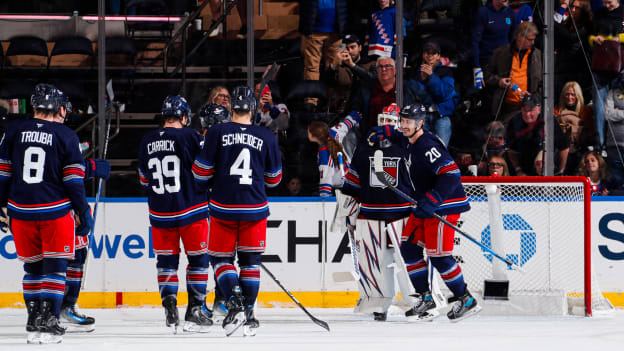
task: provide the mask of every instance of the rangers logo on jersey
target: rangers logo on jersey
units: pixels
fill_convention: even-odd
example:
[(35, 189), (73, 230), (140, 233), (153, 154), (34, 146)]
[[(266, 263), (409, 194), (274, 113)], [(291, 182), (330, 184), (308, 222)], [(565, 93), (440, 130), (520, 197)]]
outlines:
[[(384, 170), (391, 178), (390, 182), (392, 186), (397, 187), (399, 183), (398, 180), (399, 166), (401, 157), (383, 157), (383, 166)], [(370, 172), (369, 181), (371, 187), (387, 188), (383, 183), (381, 183), (375, 174), (373, 163), (374, 165), (373, 157), (369, 157)]]

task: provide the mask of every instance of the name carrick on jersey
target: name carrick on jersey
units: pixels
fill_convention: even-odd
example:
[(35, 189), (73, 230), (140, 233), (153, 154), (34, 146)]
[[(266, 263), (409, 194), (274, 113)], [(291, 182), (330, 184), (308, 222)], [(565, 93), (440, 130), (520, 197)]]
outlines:
[(197, 187), (192, 172), (193, 161), (201, 148), (202, 138), (200, 134), (189, 128), (162, 128), (150, 132), (143, 137), (140, 146), (138, 160), (139, 179), (142, 186), (148, 189), (148, 199), (150, 223), (157, 228), (172, 228), (184, 226), (208, 217), (208, 194)]
[(39, 119), (18, 120), (9, 125), (5, 134), (0, 142), (0, 205), (7, 206), (9, 216), (17, 219), (34, 221), (56, 219), (64, 216), (72, 209), (79, 213), (88, 207), (85, 195), (84, 182), (85, 168), (79, 146), (79, 139), (74, 131), (62, 124)]
[[(375, 150), (366, 143), (361, 143), (355, 150), (342, 190), (346, 194), (358, 198), (360, 203), (360, 216), (367, 219), (380, 220), (394, 220), (408, 216), (411, 211), (411, 203), (403, 199), (380, 182), (374, 172), (374, 154)], [(394, 144), (390, 147), (383, 149), (384, 156), (383, 161), (384, 170), (392, 177), (393, 185), (407, 194), (412, 192), (408, 175), (403, 158), (405, 151), (398, 145)]]
[(400, 137), (401, 144), (406, 151), (404, 158), (408, 170), (411, 183), (413, 198), (419, 199), (432, 189), (436, 190), (441, 197), (442, 203), (435, 212), (440, 215), (461, 213), (469, 210), (470, 206), (461, 182), (461, 176), (458, 167), (440, 140), (432, 133), (425, 131), (423, 135), (417, 139), (414, 144), (410, 144), (406, 137)]
[(208, 129), (203, 147), (193, 166), (193, 174), (198, 185), (203, 189), (209, 189), (208, 181), (212, 179), (210, 202), (210, 208), (211, 216), (222, 220), (239, 221), (253, 221), (263, 219), (269, 216), (269, 209), (265, 187), (274, 187), (278, 185), (282, 177), (281, 155), (279, 149), (277, 139), (271, 131), (263, 127), (230, 122), (216, 125)]

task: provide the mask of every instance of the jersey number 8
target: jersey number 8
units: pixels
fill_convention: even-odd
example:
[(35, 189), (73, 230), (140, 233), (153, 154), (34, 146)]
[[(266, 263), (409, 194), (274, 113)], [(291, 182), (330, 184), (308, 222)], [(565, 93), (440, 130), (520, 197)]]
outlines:
[(22, 176), (25, 183), (30, 184), (34, 184), (43, 182), (43, 176), (45, 164), (45, 160), (46, 154), (45, 150), (40, 147), (35, 147), (31, 146), (26, 149), (24, 155), (24, 159)]
[[(162, 161), (157, 158), (151, 158), (148, 162), (148, 166), (150, 170), (154, 169), (152, 177), (157, 183), (157, 185), (152, 186), (152, 190), (157, 194), (163, 195), (166, 191), (170, 193), (175, 193), (180, 191), (180, 161), (178, 157), (174, 155), (167, 155), (162, 160)], [(164, 177), (173, 179), (173, 185), (165, 184)]]

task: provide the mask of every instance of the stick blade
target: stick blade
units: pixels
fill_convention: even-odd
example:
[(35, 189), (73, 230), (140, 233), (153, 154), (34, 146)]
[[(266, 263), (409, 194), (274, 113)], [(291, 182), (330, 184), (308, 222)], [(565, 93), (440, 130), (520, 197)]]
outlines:
[(375, 173), (383, 172), (383, 151), (381, 150), (376, 150), (374, 153), (374, 167)]

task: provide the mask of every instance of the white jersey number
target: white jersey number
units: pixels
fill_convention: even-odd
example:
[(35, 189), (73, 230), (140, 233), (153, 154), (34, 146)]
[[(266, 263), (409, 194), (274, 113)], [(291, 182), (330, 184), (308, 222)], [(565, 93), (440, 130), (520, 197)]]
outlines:
[[(175, 155), (168, 155), (163, 158), (162, 161), (157, 158), (151, 158), (148, 162), (148, 166), (150, 170), (154, 169), (152, 176), (159, 184), (152, 186), (152, 190), (157, 194), (164, 194), (165, 192), (175, 193), (180, 191), (180, 159)], [(166, 184), (164, 178), (169, 178), (173, 179), (173, 185)]]
[(432, 147), (429, 151), (425, 152), (425, 155), (428, 156), (430, 163), (434, 163), (441, 155), (439, 151), (434, 147)]
[(44, 170), (46, 153), (45, 150), (40, 147), (31, 146), (26, 149), (24, 155), (23, 178), (24, 182), (31, 184), (41, 183), (43, 179)]
[(230, 175), (240, 175), (239, 184), (246, 185), (252, 185), (252, 175), (253, 171), (250, 167), (250, 152), (248, 148), (243, 148), (236, 159), (230, 168)]

